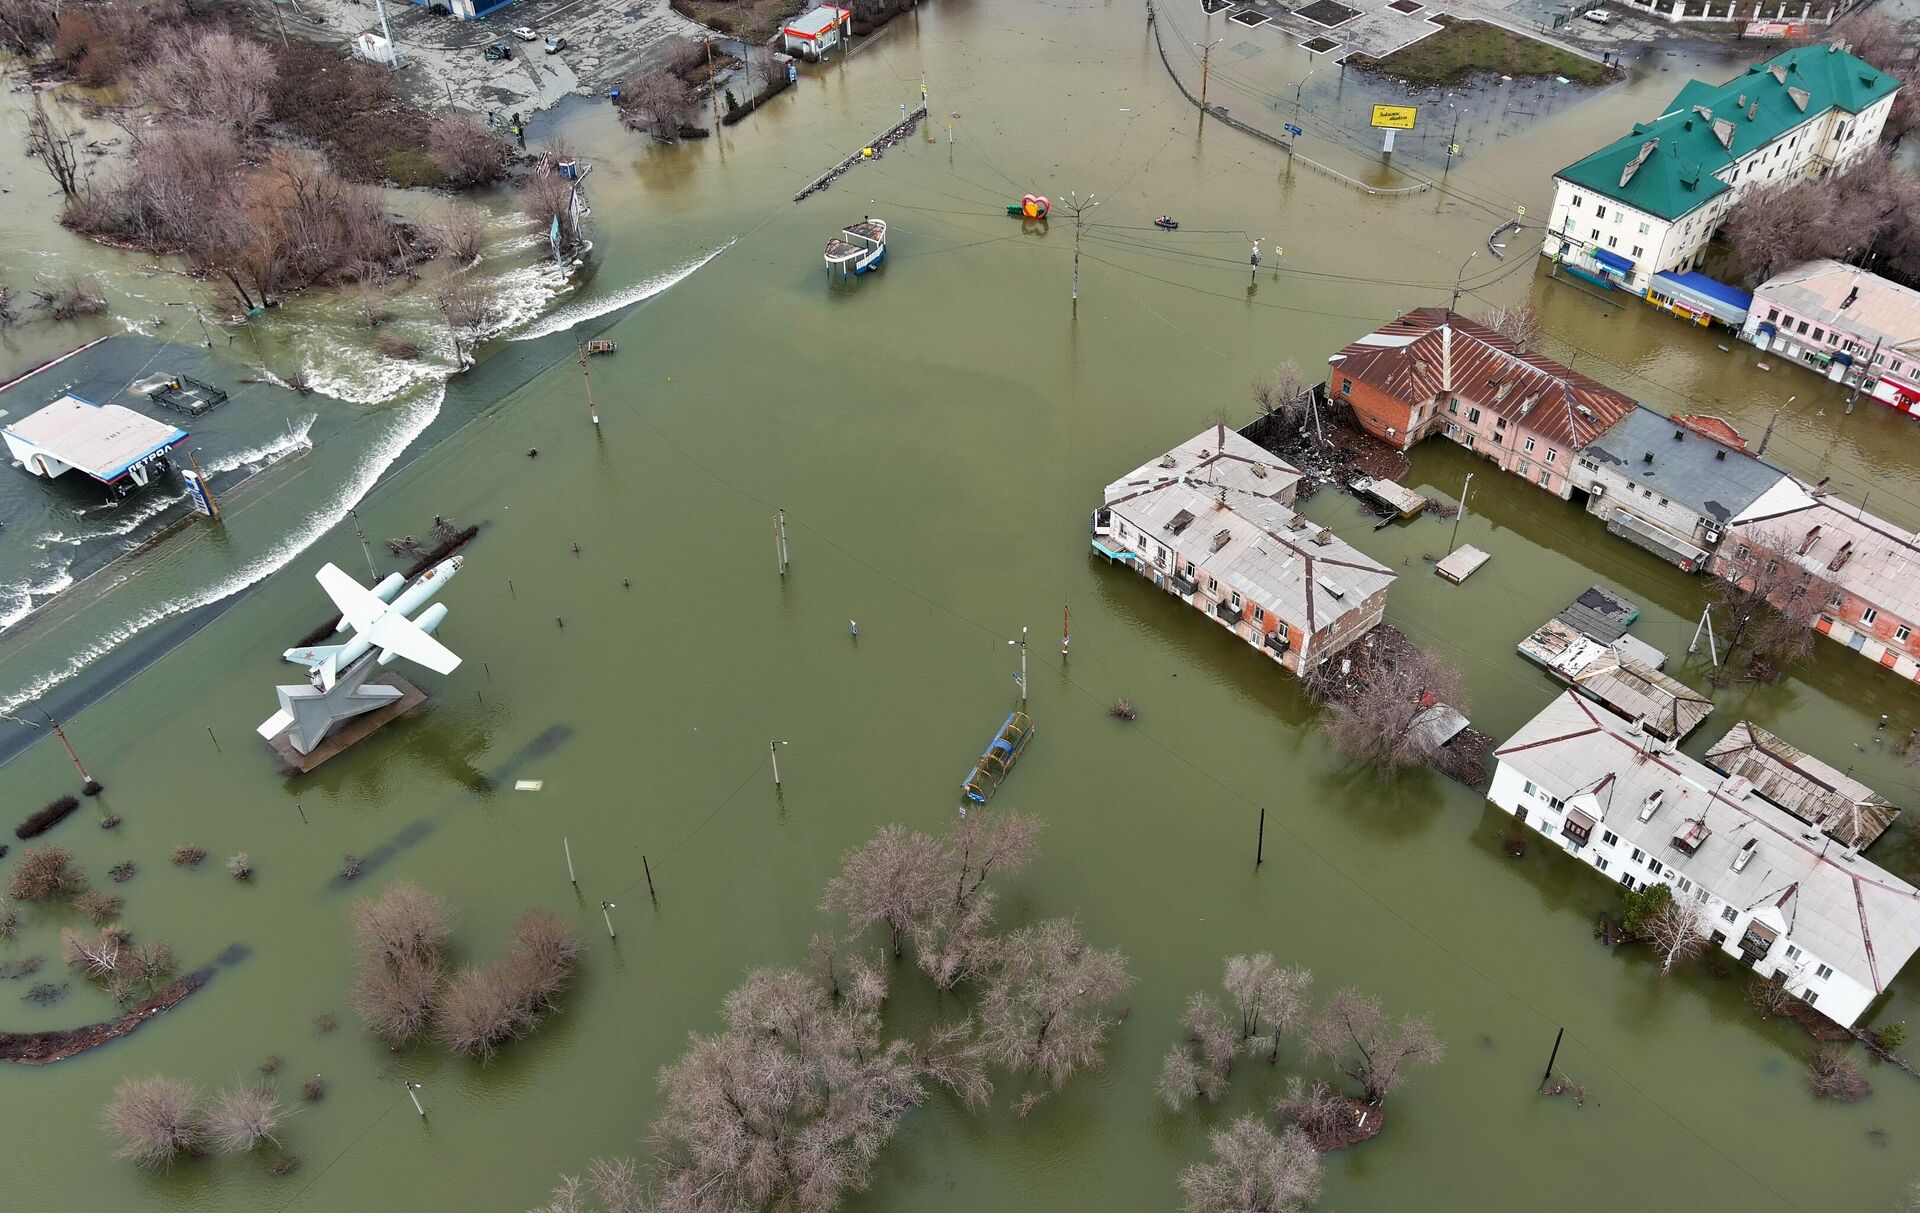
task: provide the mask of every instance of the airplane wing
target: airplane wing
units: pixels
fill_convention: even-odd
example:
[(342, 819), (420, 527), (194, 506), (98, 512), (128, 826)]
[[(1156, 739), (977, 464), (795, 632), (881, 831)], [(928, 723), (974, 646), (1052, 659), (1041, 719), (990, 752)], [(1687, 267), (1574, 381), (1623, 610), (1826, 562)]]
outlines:
[(409, 660), (441, 674), (449, 674), (460, 665), (462, 659), (396, 611), (381, 619), (364, 634), (372, 645), (395, 652)]
[(330, 563), (323, 566), (316, 574), (316, 579), (341, 611), (344, 619), (357, 631), (364, 632), (390, 610), (389, 604), (361, 585), (351, 576)]

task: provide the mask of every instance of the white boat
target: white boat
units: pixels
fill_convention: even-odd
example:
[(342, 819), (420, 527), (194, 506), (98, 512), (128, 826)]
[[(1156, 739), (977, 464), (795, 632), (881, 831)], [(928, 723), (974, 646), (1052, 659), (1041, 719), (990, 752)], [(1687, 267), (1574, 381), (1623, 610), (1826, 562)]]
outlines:
[(825, 250), (825, 263), (828, 272), (843, 279), (867, 272), (879, 265), (885, 256), (887, 225), (885, 221), (868, 216), (858, 223), (847, 225), (839, 236), (829, 241)]

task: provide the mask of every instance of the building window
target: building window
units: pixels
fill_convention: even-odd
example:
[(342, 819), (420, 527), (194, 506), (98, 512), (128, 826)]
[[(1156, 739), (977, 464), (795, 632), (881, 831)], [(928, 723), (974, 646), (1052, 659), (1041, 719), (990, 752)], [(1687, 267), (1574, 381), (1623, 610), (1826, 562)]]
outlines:
[(1742, 544), (1737, 547), (1736, 552), (1736, 558), (1741, 559), (1747, 559), (1750, 555), (1750, 550), (1746, 545)]
[(1341, 381), (1341, 393), (1344, 395), (1351, 393), (1352, 383), (1351, 378), (1343, 378)]
[(1843, 596), (1840, 592), (1836, 592), (1830, 598), (1828, 602), (1828, 607), (1837, 609), (1841, 607), (1843, 600)]
[(1877, 608), (1869, 607), (1863, 611), (1861, 618), (1861, 623), (1869, 625), (1873, 624), (1877, 617)]
[(1688, 878), (1681, 877), (1677, 880), (1676, 885), (1680, 892), (1684, 893), (1690, 891), (1692, 887), (1692, 883)]
[(1468, 449), (1473, 449), (1475, 442), (1474, 434), (1465, 434), (1462, 440), (1464, 446)]
[(1797, 322), (1796, 332), (1803, 335), (1808, 333), (1809, 327), (1808, 321), (1801, 320)]
[(1796, 945), (1789, 944), (1785, 951), (1785, 959), (1789, 961), (1794, 961), (1798, 960), (1802, 953), (1800, 948)]
[(1665, 497), (1661, 497), (1659, 500), (1659, 505), (1664, 507), (1669, 505), (1669, 499)]
[(1253, 610), (1253, 618), (1256, 623), (1264, 623), (1265, 617), (1263, 607), (1255, 606)]
[(1218, 591), (1218, 587), (1217, 580), (1210, 577), (1208, 581), (1208, 590), (1209, 594), (1217, 595)]
[(1602, 872), (1606, 872), (1610, 865), (1608, 860), (1603, 857), (1596, 857), (1593, 862), (1596, 869)]
[(1481, 411), (1476, 407), (1470, 407), (1467, 414), (1467, 419), (1469, 424), (1476, 424), (1480, 422), (1481, 418)]
[(1231, 593), (1231, 605), (1234, 610), (1240, 610), (1242, 605), (1240, 593), (1236, 591)]
[(1548, 448), (1546, 454), (1546, 462), (1550, 464), (1554, 463), (1557, 458), (1557, 451), (1553, 448)]
[(1645, 852), (1638, 848), (1634, 848), (1632, 852), (1632, 857), (1635, 863), (1644, 863), (1647, 858)]
[(1637, 259), (1643, 256), (1643, 246), (1634, 245), (1631, 250), (1632, 256)]
[(1816, 326), (1813, 330), (1812, 335), (1814, 341), (1825, 341), (1825, 330), (1821, 327)]
[(1558, 811), (1564, 808), (1564, 801), (1550, 795), (1547, 797), (1550, 809)]
[(1895, 641), (1905, 643), (1909, 638), (1911, 634), (1911, 630), (1907, 625), (1902, 625), (1896, 628), (1894, 636)]
[(1829, 965), (1822, 964), (1817, 967), (1816, 973), (1816, 977), (1822, 980), (1830, 978), (1833, 973), (1833, 969)]
[(1523, 446), (1524, 451), (1531, 454), (1535, 449), (1535, 439), (1531, 437), (1527, 437), (1524, 441)]
[(1548, 471), (1544, 467), (1536, 468), (1536, 482), (1543, 487), (1548, 487), (1550, 478)]
[(1806, 990), (1802, 996), (1803, 1000), (1807, 1005), (1812, 1006), (1817, 1004), (1818, 992), (1810, 990)]
[(1457, 415), (1459, 411), (1457, 399), (1449, 399), (1447, 406), (1449, 413)]
[(1770, 322), (1776, 322), (1779, 316), (1778, 309), (1771, 307), (1768, 309), (1767, 320)]
[(1185, 578), (1190, 581), (1194, 580), (1196, 571), (1194, 564), (1190, 561), (1185, 564)]
[(1647, 864), (1649, 871), (1655, 875), (1660, 875), (1664, 870), (1662, 862), (1657, 859), (1650, 859)]
[(1608, 248), (1618, 248), (1618, 237), (1614, 236), (1610, 236), (1607, 238)]
[(1600, 238), (1600, 232), (1598, 228), (1593, 228), (1591, 231), (1591, 238), (1596, 241)]
[(1572, 196), (1571, 203), (1572, 206), (1577, 208), (1583, 206), (1583, 197), (1577, 194)]
[(1536, 791), (1536, 785), (1530, 781), (1524, 781), (1524, 794), (1530, 797), (1534, 795)]
[(1614, 845), (1619, 841), (1619, 837), (1616, 833), (1609, 830), (1603, 830), (1602, 835), (1603, 842), (1607, 845)]
[(1606, 207), (1602, 204), (1596, 206), (1596, 218), (1604, 218), (1606, 214)]
[(1738, 916), (1737, 910), (1733, 906), (1729, 905), (1722, 910), (1722, 919), (1730, 923), (1735, 922)]
[(1624, 886), (1630, 889), (1633, 887), (1633, 878), (1630, 871), (1623, 871), (1620, 878), (1620, 883)]

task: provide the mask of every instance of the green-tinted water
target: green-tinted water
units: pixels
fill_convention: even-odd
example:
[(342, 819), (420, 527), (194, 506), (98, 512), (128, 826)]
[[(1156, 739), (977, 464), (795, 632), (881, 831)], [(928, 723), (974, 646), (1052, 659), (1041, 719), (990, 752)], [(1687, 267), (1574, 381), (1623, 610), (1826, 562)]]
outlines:
[[(419, 532), (433, 513), (485, 521), (440, 636), (469, 659), (422, 711), (307, 781), (285, 785), (251, 734), (289, 670), (274, 655), (325, 613), (312, 568), (362, 565), (352, 530), (339, 526), (221, 619), (71, 723), (124, 825), (107, 834), (78, 819), (54, 834), (96, 875), (131, 857), (127, 922), (221, 968), (206, 991), (128, 1040), (51, 1068), (3, 1073), (10, 1207), (521, 1209), (592, 1154), (630, 1150), (655, 1108), (653, 1078), (750, 965), (797, 963), (838, 854), (888, 820), (937, 829), (1012, 695), (1007, 638), (1033, 627), (1036, 739), (1000, 799), (1047, 820), (1041, 860), (1006, 887), (1006, 917), (1077, 914), (1089, 939), (1127, 951), (1139, 982), (1106, 1064), (1025, 1119), (965, 1116), (940, 1099), (910, 1116), (857, 1209), (1167, 1209), (1216, 1116), (1168, 1117), (1150, 1090), (1181, 1004), (1230, 951), (1262, 949), (1435, 1018), (1451, 1054), (1395, 1098), (1383, 1137), (1330, 1159), (1327, 1208), (1609, 1209), (1621, 1194), (1704, 1210), (1883, 1208), (1909, 1178), (1920, 1085), (1882, 1071), (1867, 1102), (1816, 1106), (1797, 1071), (1806, 1041), (1752, 1017), (1736, 979), (1658, 978), (1643, 955), (1604, 953), (1588, 934), (1611, 890), (1567, 859), (1502, 854), (1503, 824), (1473, 792), (1423, 774), (1388, 787), (1333, 760), (1293, 684), (1202, 618), (1088, 554), (1085, 519), (1107, 479), (1244, 403), (1247, 380), (1285, 357), (1307, 366), (1400, 308), (1443, 300), (1461, 261), (1506, 214), (1458, 193), (1372, 200), (1223, 129), (1201, 132), (1123, 7), (959, 4), (927, 9), (715, 141), (666, 151), (641, 148), (595, 107), (564, 124), (592, 160), (602, 297), (738, 238), (722, 257), (609, 327), (622, 350), (594, 367), (603, 427), (590, 428), (567, 334), (508, 346), (448, 390), (438, 425), (452, 432), (360, 507), (370, 535)], [(1604, 578), (1647, 608), (1636, 630), (1703, 686), (1684, 652), (1701, 586), (1457, 449), (1418, 451), (1410, 481), (1447, 492), (1481, 468), (1461, 535), (1495, 559), (1465, 587), (1443, 586), (1420, 558), (1444, 550), (1449, 525), (1433, 518), (1381, 532), (1348, 500), (1322, 494), (1307, 511), (1403, 572), (1388, 618), (1466, 669), (1479, 727), (1503, 737), (1553, 693), (1511, 646), (1588, 583)], [(594, 945), (567, 1012), (485, 1071), (426, 1051), (391, 1056), (345, 1014), (347, 901), (401, 874), (458, 900), (463, 954), (486, 957), (524, 904), (571, 911)], [(1601, 309), (1515, 255), (1487, 298), (1539, 302), (1559, 353), (1661, 406), (1708, 406), (1754, 432), (1793, 393), (1769, 451), (1798, 472), (1872, 485), (1874, 509), (1920, 524), (1911, 429), (1875, 407), (1847, 416), (1832, 389), (1640, 309)], [(252, 1159), (199, 1161), (156, 1179), (111, 1162), (94, 1118), (121, 1075), (162, 1071), (214, 1085), (244, 1076), (269, 1053), (334, 1085), (284, 1133), (304, 1169), (278, 1180)], [(1910, 804), (1915, 777), (1872, 740), (1878, 711), (1915, 724), (1913, 690), (1829, 645), (1811, 668), (1769, 688), (1734, 686), (1693, 748), (1746, 712)], [(1546, 177), (1570, 149), (1660, 104), (1678, 80), (1659, 74), (1482, 143), (1449, 182), (1545, 213)], [(791, 191), (894, 117), (924, 72), (957, 137), (921, 134), (799, 207)], [(1077, 317), (1068, 304), (1072, 228), (1025, 232), (999, 208), (1025, 189), (1099, 191)], [(887, 268), (846, 289), (827, 285), (817, 258), (827, 236), (866, 212), (893, 224)], [(60, 751), (41, 744), (4, 768), (10, 808), (36, 806), (72, 782)], [(105, 1000), (80, 988), (45, 1011), (5, 997), (0, 1023), (45, 1028), (105, 1016)], [(1533, 1094), (1557, 1026), (1569, 1030), (1559, 1066), (1593, 1091), (1585, 1108)], [(1262, 1103), (1279, 1079), (1254, 1066), (1220, 1115)], [(1286, 247), (1252, 285), (1241, 260), (1253, 235)], [(50, 951), (59, 916), (43, 914), (8, 954)], [(793, 571), (774, 575), (774, 508), (790, 517)], [(1920, 868), (1905, 838), (1888, 837), (1875, 858), (1905, 873)], [(172, 868), (166, 852), (193, 841), (214, 853), (200, 871)], [(1276, 49), (1258, 62), (1290, 83), (1306, 56)], [(1074, 613), (1071, 662), (1052, 654), (1061, 605)], [(370, 858), (359, 886), (333, 882), (344, 852)], [(244, 885), (217, 868), (241, 849), (259, 869)], [(1260, 805), (1268, 808), (1267, 865), (1251, 865)], [(412, 1116), (400, 1079), (423, 1082), (428, 1121)], [(768, 739), (783, 740), (779, 799), (765, 762)], [(1877, 1019), (1908, 1016), (1911, 974)], [(599, 900), (616, 901), (617, 945), (599, 928)], [(1183, 220), (1174, 239), (1144, 229), (1163, 211)], [(1133, 725), (1106, 716), (1118, 694), (1140, 708)], [(580, 867), (579, 896), (565, 883), (563, 835)], [(640, 878), (644, 852), (660, 889), (656, 910)]]

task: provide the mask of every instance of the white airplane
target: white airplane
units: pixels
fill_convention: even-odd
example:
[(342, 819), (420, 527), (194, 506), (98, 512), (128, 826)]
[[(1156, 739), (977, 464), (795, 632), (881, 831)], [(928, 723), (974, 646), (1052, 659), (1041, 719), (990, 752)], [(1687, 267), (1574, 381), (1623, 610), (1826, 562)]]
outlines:
[(439, 674), (449, 674), (461, 664), (461, 658), (430, 636), (449, 613), (445, 604), (436, 602), (411, 619), (409, 615), (432, 599), (460, 570), (464, 558), (456, 555), (427, 571), (402, 592), (404, 578), (393, 573), (370, 591), (332, 563), (322, 566), (315, 577), (343, 614), (335, 634), (353, 631), (353, 638), (340, 644), (289, 649), (282, 655), (287, 661), (307, 667), (314, 686), (323, 691), (331, 690), (340, 673), (373, 648), (382, 650), (377, 662), (384, 667), (400, 655)]

